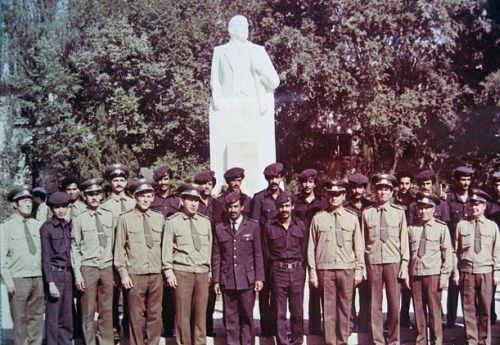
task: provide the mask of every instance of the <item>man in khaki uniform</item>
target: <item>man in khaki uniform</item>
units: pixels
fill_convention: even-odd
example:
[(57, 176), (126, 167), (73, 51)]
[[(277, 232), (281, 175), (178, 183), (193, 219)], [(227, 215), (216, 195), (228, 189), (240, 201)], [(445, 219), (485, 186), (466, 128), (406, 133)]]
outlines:
[(484, 215), (487, 201), (491, 201), (490, 196), (481, 190), (472, 188), (469, 193), (470, 197), (470, 208), (471, 216), (458, 223), (455, 238), (455, 245), (458, 261), (457, 270), (461, 272), (458, 280), (458, 272), (454, 272), (453, 278), (455, 284), (459, 285), (462, 301), (466, 338), (467, 344), (491, 344), (490, 308), (492, 297), (493, 285), (500, 284), (500, 239), (499, 229), (495, 222), (487, 219)]
[(85, 203), (80, 200), (80, 190), (78, 185), (79, 181), (75, 178), (71, 177), (67, 177), (62, 181), (60, 190), (67, 193), (70, 197), (70, 202), (68, 207), (68, 211), (66, 214), (66, 221), (70, 222), (79, 214), (85, 211), (87, 207)]
[(393, 189), (397, 182), (396, 178), (389, 174), (377, 174), (371, 179), (375, 192), (375, 204), (365, 209), (362, 215), (362, 227), (366, 246), (365, 255), (368, 282), (370, 286), (371, 302), (371, 319), (373, 343), (377, 345), (385, 344), (382, 313), (383, 287), (385, 285), (388, 308), (388, 335), (387, 344), (392, 345), (400, 344), (400, 321), (399, 317), (401, 286), (398, 280), (407, 281), (408, 275), (407, 271), (409, 258), (408, 239), (408, 233), (404, 207), (397, 205), (391, 204), (390, 200), (393, 194)]
[[(212, 233), (210, 220), (197, 212), (200, 200), (200, 195), (197, 185), (182, 185), (181, 202), (181, 211), (168, 218), (165, 226), (163, 244), (163, 265), (168, 285), (175, 289), (175, 297), (176, 313), (175, 320), (176, 340), (177, 344), (192, 344), (199, 345), (206, 344), (206, 315), (211, 266), (212, 244)], [(191, 316), (193, 316), (194, 330), (191, 326)], [(190, 338), (193, 333), (194, 339)]]
[(114, 344), (112, 317), (112, 309), (114, 278), (112, 265), (113, 261), (112, 251), (114, 240), (114, 226), (112, 213), (100, 207), (100, 202), (102, 198), (102, 188), (103, 180), (99, 178), (86, 180), (80, 187), (84, 194), (84, 199), (87, 205), (87, 209), (75, 217), (72, 222), (72, 238), (71, 259), (77, 288), (81, 293), (81, 299), (83, 334), (86, 345), (95, 345), (94, 319), (97, 301), (99, 314), (98, 325), (99, 329), (98, 336), (100, 345)]
[[(416, 194), (417, 207), (415, 224), (409, 227), (410, 258), (409, 272), (413, 294), (417, 333), (416, 344), (421, 345), (431, 344), (439, 345), (443, 343), (441, 300), (441, 291), (446, 287), (453, 268), (453, 251), (449, 231), (445, 222), (434, 218), (435, 209), (441, 202), (440, 198), (433, 193), (420, 191)], [(429, 315), (431, 331), (429, 340), (427, 338), (427, 315)]]
[[(162, 234), (165, 222), (164, 215), (149, 208), (154, 198), (153, 180), (139, 179), (132, 183), (130, 189), (136, 200), (135, 208), (120, 215), (116, 232), (115, 255), (115, 266), (121, 276), (121, 283), (126, 292), (129, 310), (130, 330), (130, 345), (155, 345), (159, 343), (162, 323), (161, 314), (162, 307), (161, 303), (163, 292), (163, 284), (161, 254), (161, 248)], [(143, 316), (147, 314), (146, 323), (146, 340), (143, 336)]]
[(318, 212), (313, 218), (310, 227), (308, 249), (308, 257), (310, 280), (311, 285), (319, 287), (323, 300), (325, 339), (327, 344), (347, 344), (349, 333), (349, 322), (351, 313), (353, 292), (355, 286), (361, 282), (364, 268), (364, 260), (363, 255), (364, 245), (358, 218), (355, 213), (342, 207), (345, 200), (347, 182), (342, 181), (334, 181), (327, 184), (327, 210)]
[(14, 188), (8, 193), (7, 198), (14, 205), (14, 214), (6, 220), (0, 224), (1, 266), (1, 277), (8, 291), (11, 316), (13, 321), (14, 345), (41, 345), (43, 340), (44, 287), (42, 277), (40, 227), (42, 223), (30, 217), (32, 212), (32, 195), (28, 186), (19, 186)]

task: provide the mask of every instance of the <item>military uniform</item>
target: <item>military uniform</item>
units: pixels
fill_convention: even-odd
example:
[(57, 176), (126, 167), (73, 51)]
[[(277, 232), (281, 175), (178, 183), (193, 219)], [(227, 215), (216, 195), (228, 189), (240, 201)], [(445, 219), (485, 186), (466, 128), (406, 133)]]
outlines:
[(320, 288), (323, 298), (325, 337), (327, 344), (346, 344), (349, 336), (349, 321), (351, 312), (354, 284), (355, 280), (361, 281), (364, 268), (364, 260), (363, 256), (364, 244), (357, 215), (353, 212), (340, 207), (332, 212), (322, 211), (314, 215), (309, 232), (308, 255), (309, 272), (311, 279), (318, 278)]
[(78, 200), (71, 200), (68, 206), (68, 210), (66, 214), (65, 220), (70, 223), (76, 216), (85, 211), (86, 211), (87, 207), (86, 207), (85, 203), (77, 199)]
[[(98, 322), (99, 328), (98, 338), (101, 345), (114, 344), (113, 338), (112, 311), (114, 278), (112, 265), (113, 261), (114, 226), (112, 213), (100, 207), (96, 211), (88, 209), (74, 218), (72, 225), (72, 245), (71, 256), (75, 279), (83, 279), (85, 286), (85, 290), (81, 295), (83, 333), (86, 344), (91, 345), (95, 344), (94, 316), (98, 302), (99, 318)], [(98, 219), (102, 227), (102, 233), (98, 228)]]
[(227, 338), (227, 344), (242, 344), (247, 345), (254, 344), (253, 323), (253, 309), (255, 301), (254, 285), (256, 281), (264, 281), (264, 275), (260, 229), (257, 222), (244, 216), (234, 222), (230, 220), (216, 225), (215, 231), (213, 253), (213, 277), (214, 283), (219, 283), (222, 289), (224, 304), (224, 321)]
[[(175, 303), (176, 307), (175, 326), (177, 344), (193, 344), (198, 345), (206, 343), (206, 315), (209, 281), (209, 273), (211, 265), (212, 243), (212, 233), (210, 221), (207, 217), (199, 214), (190, 217), (183, 212), (178, 212), (167, 219), (164, 232), (163, 247), (163, 265), (167, 279), (176, 276), (178, 286), (175, 290)], [(199, 239), (200, 249), (195, 249), (195, 241), (193, 237), (190, 224), (194, 224)], [(191, 339), (191, 311), (194, 307), (194, 339)]]
[(15, 294), (9, 297), (9, 303), (11, 315), (13, 321), (14, 339), (14, 345), (41, 345), (43, 340), (44, 291), (42, 278), (40, 228), (42, 224), (37, 220), (30, 218), (25, 218), (16, 213), (0, 224), (1, 266), (1, 277), (7, 288), (15, 288)]
[[(409, 270), (413, 295), (417, 333), (416, 344), (421, 345), (432, 343), (438, 345), (442, 344), (443, 340), (443, 336), (441, 320), (442, 316), (441, 307), (441, 293), (440, 284), (446, 284), (452, 271), (453, 265), (453, 252), (448, 227), (443, 221), (432, 219), (424, 224), (409, 226), (410, 260)], [(431, 338), (427, 340), (427, 315), (429, 315), (431, 330)]]
[[(225, 207), (224, 199), (226, 195), (230, 193), (230, 191), (222, 194), (215, 200), (214, 205), (214, 212), (213, 223), (215, 224), (227, 221), (228, 219), (227, 211)], [(245, 194), (240, 191), (244, 196), (243, 208), (242, 212), (243, 216), (248, 217), (250, 216), (251, 200), (252, 200), (249, 196)]]
[(166, 197), (156, 194), (150, 208), (155, 211), (162, 213), (164, 216), (166, 218), (170, 216), (179, 211), (180, 205), (180, 198), (176, 195), (172, 193)]

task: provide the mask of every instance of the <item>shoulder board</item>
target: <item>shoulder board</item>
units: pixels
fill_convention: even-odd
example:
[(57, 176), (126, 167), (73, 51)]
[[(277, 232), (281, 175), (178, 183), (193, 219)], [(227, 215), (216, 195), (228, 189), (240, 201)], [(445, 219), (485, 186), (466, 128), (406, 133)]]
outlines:
[[(164, 215), (160, 212), (156, 210), (154, 210), (150, 208), (149, 209), (151, 212), (159, 214), (163, 216)], [(125, 212), (126, 213), (131, 212), (133, 209), (130, 210)]]
[(168, 217), (167, 216), (167, 220), (170, 220), (175, 218), (179, 216), (180, 214), (180, 212), (177, 212), (172, 215)]
[(251, 218), (247, 217), (244, 218), (244, 219), (251, 222), (255, 223), (259, 223), (257, 221)]
[(120, 215), (127, 214), (133, 211), (135, 209), (133, 208), (131, 209), (130, 209), (126, 211), (120, 213)]
[(206, 219), (210, 221), (210, 218), (207, 216), (203, 214), (199, 213), (197, 213), (198, 216), (202, 216), (201, 217)]
[(436, 223), (443, 225), (447, 226), (445, 225), (448, 225), (443, 221), (435, 218)]
[(0, 223), (1, 224), (3, 224), (9, 221), (13, 218), (13, 214), (11, 215), (7, 218), (1, 222)]
[(346, 212), (351, 214), (357, 217), (359, 216), (355, 213), (355, 212), (350, 209), (344, 208)]
[(400, 205), (397, 205), (392, 203), (390, 205), (394, 208), (404, 211), (405, 209), (404, 210), (404, 206)]
[(363, 209), (363, 212), (367, 210), (373, 209), (375, 207), (372, 205), (369, 206)]
[(322, 214), (326, 212), (325, 210), (321, 210), (317, 212), (313, 217), (313, 218), (317, 216), (318, 215)]
[(101, 205), (105, 203), (112, 198), (111, 197), (110, 195), (109, 197), (108, 197), (105, 199), (101, 201)]

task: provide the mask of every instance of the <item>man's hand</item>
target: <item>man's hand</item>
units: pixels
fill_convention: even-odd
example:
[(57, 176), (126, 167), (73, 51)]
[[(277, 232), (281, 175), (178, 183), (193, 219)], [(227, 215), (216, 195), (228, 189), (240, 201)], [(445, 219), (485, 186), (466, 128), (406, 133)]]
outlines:
[(496, 286), (500, 284), (500, 279), (498, 278), (497, 278), (493, 280), (494, 285)]
[(439, 289), (440, 290), (442, 290), (446, 288), (447, 286), (447, 282), (445, 279), (444, 281), (440, 280)]
[(319, 286), (318, 279), (317, 277), (313, 278), (310, 278), (310, 285), (311, 285), (316, 288), (320, 287)]
[(455, 285), (459, 286), (459, 274), (453, 274), (452, 280)]
[(10, 297), (11, 295), (11, 297), (15, 295), (16, 294), (16, 290), (15, 287), (7, 287), (7, 290)]
[(55, 283), (53, 282), (49, 282), (49, 292), (51, 297), (56, 299), (59, 298), (60, 298), (60, 292), (57, 287)]
[(411, 290), (410, 280), (408, 276), (407, 276), (405, 280), (404, 278), (404, 283), (406, 288), (409, 290)]
[(174, 290), (177, 286), (177, 280), (175, 276), (176, 275), (173, 275), (167, 278), (167, 282), (168, 286), (174, 288)]
[(261, 281), (256, 281), (254, 285), (254, 291), (258, 292), (262, 290), (263, 286), (263, 282)]
[(210, 270), (208, 278), (208, 283), (210, 286), (213, 282), (212, 272)]
[(86, 290), (83, 278), (75, 278), (75, 284), (78, 290), (82, 292), (84, 292)]
[(363, 280), (362, 278), (358, 279), (355, 279), (355, 283), (354, 281), (355, 286), (359, 285)]
[(133, 288), (133, 284), (131, 279), (130, 277), (126, 277), (121, 280), (122, 287), (128, 290)]
[(214, 286), (214, 290), (217, 295), (220, 295), (221, 294), (221, 290), (220, 285), (219, 283), (215, 283)]

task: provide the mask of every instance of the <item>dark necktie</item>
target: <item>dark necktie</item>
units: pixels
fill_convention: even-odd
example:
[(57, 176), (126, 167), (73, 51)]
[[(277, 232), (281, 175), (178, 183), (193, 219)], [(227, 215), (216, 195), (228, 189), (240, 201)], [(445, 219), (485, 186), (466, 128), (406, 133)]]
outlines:
[(190, 228), (194, 246), (197, 251), (200, 251), (202, 247), (200, 238), (195, 225), (193, 218), (189, 218), (190, 220)]
[(343, 247), (345, 241), (342, 230), (339, 218), (340, 216), (338, 212), (334, 212), (335, 220), (335, 225), (337, 244), (339, 247)]
[(103, 227), (101, 222), (99, 219), (97, 212), (95, 212), (96, 223), (96, 227), (98, 232), (99, 242), (101, 247), (106, 247), (107, 243), (106, 235), (105, 235)]
[(31, 255), (35, 255), (36, 251), (36, 247), (32, 236), (27, 224), (27, 219), (24, 219), (23, 221), (24, 225), (24, 229), (28, 247)]
[(426, 231), (427, 225), (426, 223), (423, 227), (420, 240), (418, 252), (418, 257), (421, 258), (425, 255), (426, 249), (426, 240), (427, 236)]
[(145, 240), (147, 247), (151, 249), (154, 245), (154, 241), (153, 239), (151, 230), (145, 213), (143, 215), (143, 224), (144, 230)]
[(120, 199), (121, 205), (121, 211), (122, 213), (126, 211), (127, 210), (125, 204), (125, 199), (123, 198)]
[(481, 237), (479, 225), (478, 220), (475, 220), (474, 223), (474, 228), (475, 232), (474, 239), (474, 250), (476, 254), (480, 252), (481, 250)]
[(236, 232), (236, 221), (232, 221), (231, 224), (232, 222), (232, 229), (235, 234)]
[(385, 208), (380, 208), (380, 219), (379, 223), (380, 225), (380, 238), (382, 242), (386, 242), (388, 240), (389, 236), (387, 226), (386, 218), (385, 214), (386, 210)]

